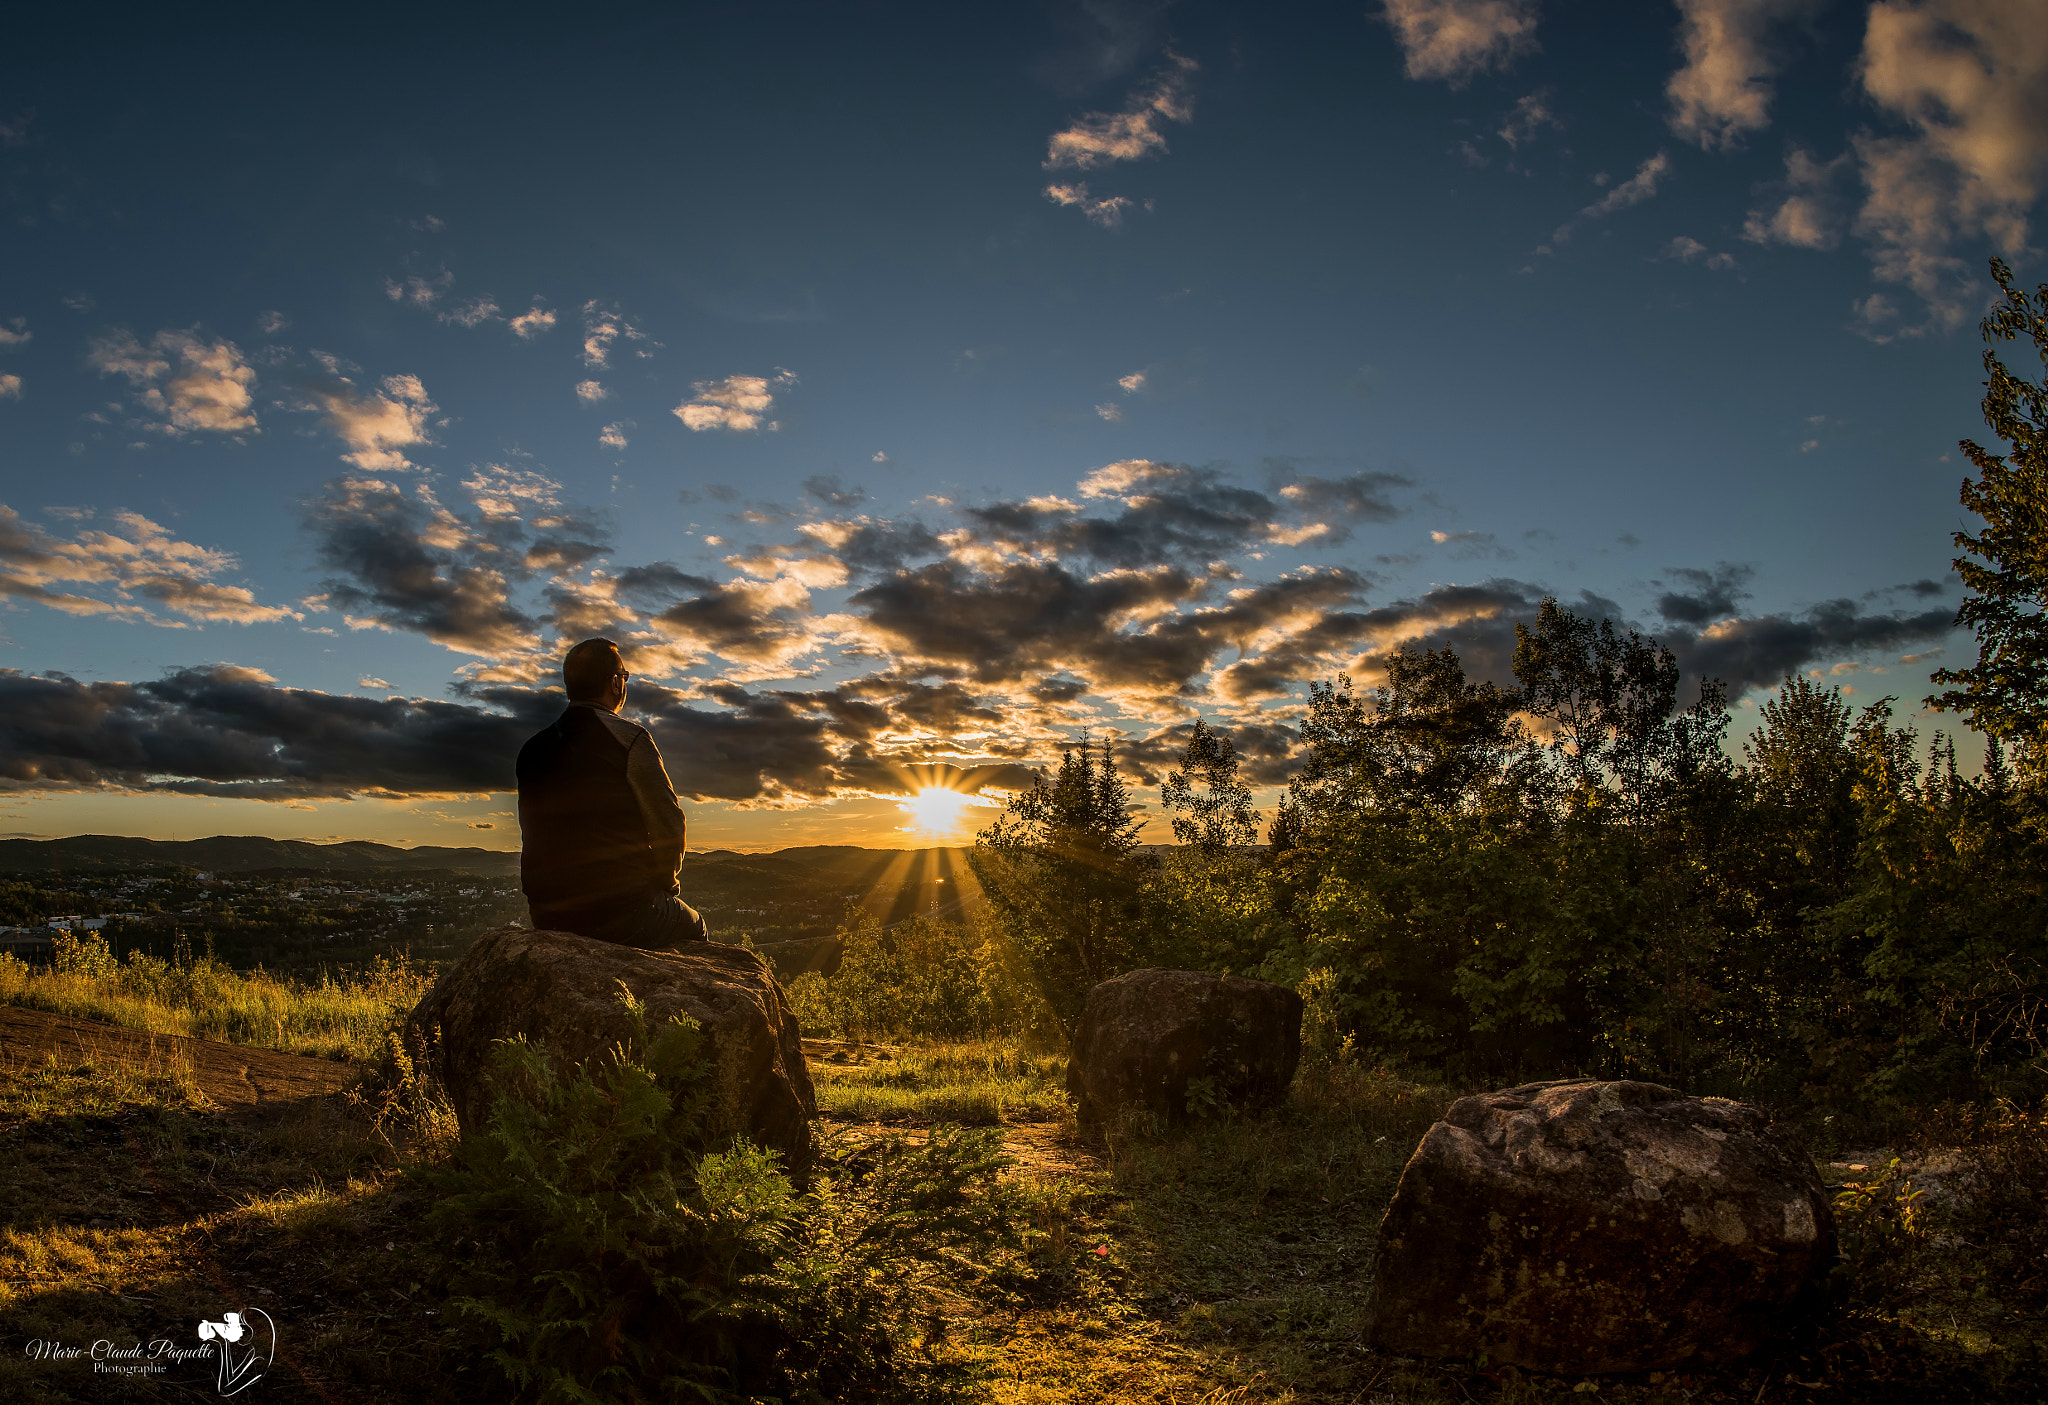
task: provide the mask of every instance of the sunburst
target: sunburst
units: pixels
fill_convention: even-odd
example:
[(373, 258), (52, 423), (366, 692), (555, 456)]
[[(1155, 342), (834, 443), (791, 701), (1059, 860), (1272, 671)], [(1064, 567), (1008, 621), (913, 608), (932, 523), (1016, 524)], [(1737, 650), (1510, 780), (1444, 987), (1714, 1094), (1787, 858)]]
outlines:
[(957, 834), (971, 811), (991, 806), (993, 802), (983, 797), (943, 787), (927, 787), (897, 802), (909, 821), (905, 831), (941, 838)]

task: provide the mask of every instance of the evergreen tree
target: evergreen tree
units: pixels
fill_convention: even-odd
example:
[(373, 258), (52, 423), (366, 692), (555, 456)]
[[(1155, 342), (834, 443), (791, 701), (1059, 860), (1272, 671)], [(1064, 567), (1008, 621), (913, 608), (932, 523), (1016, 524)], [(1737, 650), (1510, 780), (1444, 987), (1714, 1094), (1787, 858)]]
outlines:
[(2022, 763), (2038, 769), (2048, 737), (2048, 542), (2048, 378), (2038, 385), (2012, 373), (1997, 356), (1996, 343), (2027, 337), (2048, 368), (2048, 283), (2032, 297), (2014, 285), (2010, 268), (1994, 257), (1991, 271), (2005, 297), (1981, 326), (1988, 345), (1982, 357), (1988, 377), (1982, 410), (1986, 423), (2011, 452), (1999, 455), (1967, 439), (1959, 446), (1980, 473), (1961, 485), (1960, 502), (1984, 521), (1980, 533), (1955, 532), (1954, 543), (1966, 553), (1953, 563), (1969, 592), (1955, 619), (1977, 634), (1980, 653), (1975, 667), (1939, 670), (1931, 680), (1948, 688), (1928, 699), (1930, 705), (1964, 714), (1976, 729), (2020, 745)]

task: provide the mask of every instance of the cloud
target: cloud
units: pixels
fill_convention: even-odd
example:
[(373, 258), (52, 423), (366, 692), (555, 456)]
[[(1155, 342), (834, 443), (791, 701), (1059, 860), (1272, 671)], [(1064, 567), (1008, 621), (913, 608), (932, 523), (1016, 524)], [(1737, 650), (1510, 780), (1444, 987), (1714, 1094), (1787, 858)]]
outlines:
[(1552, 240), (1556, 243), (1566, 242), (1583, 226), (1617, 212), (1643, 203), (1653, 198), (1660, 183), (1672, 171), (1672, 163), (1667, 153), (1660, 151), (1643, 162), (1634, 176), (1610, 190), (1603, 199), (1582, 209), (1553, 233)]
[(472, 328), (486, 321), (503, 320), (498, 304), (489, 296), (479, 296), (455, 308), (447, 309), (436, 314), (438, 320), (446, 324)]
[(1513, 61), (1536, 49), (1537, 0), (1384, 0), (1384, 18), (1392, 28), (1405, 56), (1405, 72), (1412, 79), (1441, 79), (1461, 88), (1477, 74), (1510, 66)]
[(576, 384), (575, 391), (579, 401), (585, 404), (594, 404), (608, 398), (610, 392), (596, 379), (587, 379)]
[(1676, 0), (1682, 17), (1680, 36), (1686, 62), (1672, 77), (1666, 89), (1671, 104), (1670, 129), (1678, 136), (1707, 150), (1739, 150), (1746, 135), (1767, 129), (1772, 80), (1780, 62), (1773, 43), (1773, 31), (1786, 22), (1810, 15), (1818, 0)]
[(349, 447), (342, 460), (366, 471), (398, 471), (416, 468), (403, 451), (413, 446), (431, 443), (427, 424), (438, 408), (429, 398), (417, 376), (410, 375), (386, 376), (378, 390), (363, 393), (347, 378), (338, 376), (307, 391), (307, 407), (323, 413), (327, 427)]
[(535, 305), (526, 312), (510, 319), (509, 328), (523, 340), (531, 340), (552, 329), (555, 324), (557, 314), (552, 310)]
[(628, 445), (624, 421), (605, 425), (599, 436), (599, 441), (602, 446), (617, 451), (624, 450)]
[(1954, 611), (1946, 607), (1913, 614), (1862, 614), (1850, 600), (1824, 602), (1802, 613), (1726, 619), (1692, 632), (1673, 632), (1664, 639), (1690, 677), (1719, 677), (1735, 696), (1747, 688), (1768, 688), (1814, 661), (1862, 651), (1885, 651), (1940, 638), (1953, 627)]
[(849, 508), (865, 500), (866, 495), (863, 489), (857, 486), (850, 488), (844, 487), (837, 475), (818, 475), (805, 480), (803, 487), (806, 494), (819, 501), (838, 508)]
[(1724, 252), (1710, 252), (1706, 245), (1688, 236), (1677, 236), (1667, 243), (1661, 251), (1659, 257), (1686, 263), (1703, 261), (1706, 268), (1717, 271), (1723, 271), (1734, 267), (1734, 257)]
[(1113, 402), (1107, 402), (1095, 406), (1095, 413), (1102, 419), (1109, 422), (1120, 422), (1124, 417), (1124, 412), (1121, 406)]
[(1867, 193), (1853, 228), (1870, 245), (1876, 277), (1911, 289), (1928, 306), (1928, 327), (1954, 328), (1971, 314), (1978, 265), (1948, 252), (1958, 243), (1987, 243), (2016, 259), (2027, 246), (2029, 210), (2040, 195), (2048, 158), (2048, 30), (2032, 7), (1991, 0), (1879, 0), (1870, 7), (1859, 72), (1864, 91), (1882, 111), (1907, 127), (1906, 135), (1859, 134), (1852, 140)]
[(1135, 207), (1135, 202), (1124, 196), (1114, 196), (1097, 199), (1091, 196), (1089, 185), (1085, 182), (1048, 184), (1042, 192), (1046, 198), (1062, 206), (1079, 208), (1086, 218), (1102, 227), (1112, 229), (1120, 227), (1125, 214)]
[(273, 336), (292, 325), (291, 319), (281, 311), (270, 310), (259, 314), (256, 320), (257, 329), (265, 336)]
[[(607, 308), (594, 299), (585, 303), (582, 310), (585, 329), (582, 357), (585, 364), (594, 369), (607, 368), (614, 343), (622, 339), (630, 343), (641, 343), (634, 348), (637, 356), (648, 357), (660, 345), (634, 326), (615, 308)], [(548, 313), (548, 325), (552, 325), (553, 315)]]
[(1049, 171), (1071, 169), (1085, 171), (1166, 154), (1167, 144), (1157, 125), (1165, 120), (1184, 124), (1192, 120), (1193, 80), (1200, 67), (1195, 60), (1169, 51), (1161, 71), (1128, 98), (1123, 108), (1115, 113), (1089, 113), (1050, 138), (1043, 168)]
[[(499, 471), (473, 491), (479, 512), (478, 520), (466, 520), (436, 501), (421, 484), (411, 494), (381, 479), (335, 479), (307, 510), (318, 559), (333, 575), (323, 583), (328, 607), (341, 609), (350, 627), (414, 631), (452, 650), (493, 658), (530, 651), (538, 646), (537, 621), (512, 603), (508, 579), (530, 569), (516, 548), (526, 540), (525, 503), (544, 509), (552, 504), (547, 487)], [(541, 552), (544, 563), (586, 554), (572, 534)]]
[(1563, 124), (1548, 107), (1548, 91), (1544, 90), (1522, 97), (1505, 119), (1497, 134), (1513, 149), (1519, 150), (1520, 146), (1533, 141), (1546, 128), (1562, 128)]
[(0, 376), (0, 399), (20, 399), (22, 395), (22, 381), (19, 375), (9, 373)]
[(180, 669), (152, 682), (83, 683), (58, 673), (37, 677), (0, 669), (0, 788), (17, 791), (58, 790), (95, 786), (273, 800), (349, 796), (415, 796), (507, 791), (513, 787), (512, 762), (521, 743), (559, 711), (559, 696), (531, 695), (522, 712), (508, 714), (462, 704), (402, 699), (371, 699), (275, 686), (257, 671), (218, 664)]
[(690, 430), (699, 432), (720, 428), (733, 432), (747, 432), (765, 427), (771, 431), (779, 429), (779, 423), (765, 418), (773, 409), (774, 391), (793, 386), (799, 382), (794, 373), (779, 368), (773, 377), (734, 375), (718, 381), (693, 382), (693, 397), (672, 411)]
[(1320, 517), (1335, 516), (1349, 522), (1389, 522), (1402, 515), (1392, 498), (1393, 490), (1415, 486), (1411, 480), (1398, 474), (1361, 471), (1336, 479), (1326, 479), (1309, 475), (1295, 475), (1279, 489), (1280, 497), (1301, 510)]
[(1853, 167), (1853, 159), (1847, 152), (1823, 164), (1804, 148), (1795, 146), (1787, 150), (1785, 179), (1771, 188), (1771, 202), (1750, 211), (1745, 220), (1743, 238), (1758, 244), (1780, 243), (1819, 251), (1833, 250), (1839, 243), (1846, 220), (1846, 201), (1842, 188)]
[[(250, 623), (302, 617), (288, 607), (261, 605), (247, 588), (220, 584), (215, 578), (236, 567), (233, 555), (173, 538), (164, 527), (139, 514), (123, 511), (108, 514), (108, 529), (83, 529), (73, 538), (57, 538), (22, 520), (13, 509), (0, 504), (0, 596), (30, 601), (73, 615), (102, 615), (182, 628), (134, 602), (139, 595), (189, 619), (205, 622)], [(116, 598), (52, 589), (60, 585), (100, 587)]]
[(1145, 389), (1147, 381), (1147, 373), (1140, 371), (1119, 378), (1118, 385), (1128, 394), (1137, 394)]
[(16, 317), (0, 325), (0, 350), (17, 348), (26, 344), (33, 339), (33, 335), (28, 329), (26, 317)]
[(1699, 626), (1734, 616), (1741, 600), (1748, 595), (1747, 585), (1755, 573), (1753, 567), (1723, 563), (1710, 570), (1676, 568), (1666, 573), (1666, 592), (1658, 598), (1657, 607), (1662, 618), (1678, 623)]
[(387, 277), (383, 280), (388, 299), (421, 308), (431, 307), (454, 283), (453, 274), (444, 268), (431, 277), (416, 275), (408, 276), (403, 282)]
[(251, 409), (255, 374), (233, 342), (207, 338), (195, 330), (161, 330), (146, 344), (122, 328), (91, 342), (86, 360), (104, 375), (122, 375), (135, 390), (137, 405), (152, 422), (150, 427), (173, 438), (200, 431), (236, 435), (258, 427)]
[(358, 679), (358, 687), (382, 690), (389, 690), (392, 686), (388, 681), (377, 677), (365, 676)]

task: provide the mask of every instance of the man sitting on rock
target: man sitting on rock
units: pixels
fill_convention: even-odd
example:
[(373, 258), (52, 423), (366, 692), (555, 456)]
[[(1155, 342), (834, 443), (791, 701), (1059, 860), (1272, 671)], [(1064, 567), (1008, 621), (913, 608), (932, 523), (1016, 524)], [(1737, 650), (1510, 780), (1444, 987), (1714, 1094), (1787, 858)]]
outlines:
[(616, 643), (595, 637), (573, 646), (564, 658), (563, 673), (569, 703), (559, 718), (524, 744), (517, 758), (518, 814), (522, 831), (521, 878), (535, 928), (657, 950), (709, 938), (704, 918), (681, 900), (677, 876), (685, 851), (685, 820), (653, 738), (644, 728), (619, 716), (629, 679)]

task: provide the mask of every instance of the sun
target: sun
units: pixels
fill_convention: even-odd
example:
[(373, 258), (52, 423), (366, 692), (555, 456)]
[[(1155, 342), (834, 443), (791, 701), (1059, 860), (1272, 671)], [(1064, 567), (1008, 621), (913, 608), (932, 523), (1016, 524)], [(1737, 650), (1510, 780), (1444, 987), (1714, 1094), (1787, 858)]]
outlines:
[(946, 837), (956, 833), (969, 810), (988, 806), (991, 802), (981, 797), (942, 787), (927, 787), (897, 803), (911, 822), (904, 827), (907, 831), (935, 837)]

